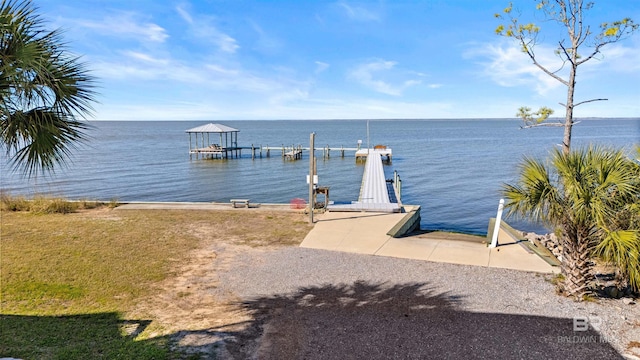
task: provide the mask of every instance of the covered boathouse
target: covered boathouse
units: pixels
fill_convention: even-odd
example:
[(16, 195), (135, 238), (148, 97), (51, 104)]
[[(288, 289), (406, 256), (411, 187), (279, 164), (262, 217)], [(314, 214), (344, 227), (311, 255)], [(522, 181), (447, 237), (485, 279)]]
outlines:
[(239, 130), (225, 125), (211, 123), (193, 128), (185, 131), (189, 134), (189, 149), (190, 159), (194, 154), (198, 159), (201, 154), (203, 158), (207, 158), (216, 159), (220, 158), (224, 159), (241, 156), (241, 152), (242, 148), (238, 146), (238, 134)]

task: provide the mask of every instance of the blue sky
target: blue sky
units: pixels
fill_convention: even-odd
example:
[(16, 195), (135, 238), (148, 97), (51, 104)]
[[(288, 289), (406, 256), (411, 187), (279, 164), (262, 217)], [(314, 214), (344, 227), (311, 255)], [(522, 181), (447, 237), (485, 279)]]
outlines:
[[(499, 22), (493, 15), (506, 7), (509, 1), (487, 0), (448, 0), (353, 2), (349, 1), (135, 0), (34, 0), (50, 26), (63, 28), (71, 49), (81, 56), (98, 80), (99, 94), (94, 120), (225, 120), (250, 119), (512, 118), (520, 106), (554, 108), (556, 116), (564, 116), (564, 110), (558, 103), (566, 100), (566, 88), (533, 66), (514, 41), (495, 35), (494, 31)], [(577, 117), (640, 117), (640, 33), (624, 41), (603, 48), (602, 55), (579, 68), (576, 101), (605, 97), (610, 100), (582, 105), (574, 111)], [(542, 28), (541, 43), (537, 49), (541, 62), (552, 67), (559, 62), (553, 53), (558, 40), (558, 29), (535, 14), (535, 0), (512, 1), (524, 18), (537, 22)], [(594, 24), (630, 17), (640, 22), (640, 1), (601, 1), (587, 14)]]

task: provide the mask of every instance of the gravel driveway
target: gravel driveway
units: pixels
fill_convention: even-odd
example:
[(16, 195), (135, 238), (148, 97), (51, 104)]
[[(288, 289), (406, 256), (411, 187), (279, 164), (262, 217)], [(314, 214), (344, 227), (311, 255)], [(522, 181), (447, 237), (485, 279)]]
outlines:
[(225, 346), (219, 349), (220, 358), (295, 359), (412, 359), (436, 358), (445, 359), (476, 358), (523, 359), (595, 359), (640, 358), (640, 305), (619, 300), (604, 300), (578, 303), (555, 294), (550, 276), (519, 271), (344, 253), (294, 247), (275, 250), (244, 252), (235, 256), (232, 265), (219, 274), (219, 286), (213, 291), (218, 294), (233, 294), (253, 317), (241, 330), (224, 333)]

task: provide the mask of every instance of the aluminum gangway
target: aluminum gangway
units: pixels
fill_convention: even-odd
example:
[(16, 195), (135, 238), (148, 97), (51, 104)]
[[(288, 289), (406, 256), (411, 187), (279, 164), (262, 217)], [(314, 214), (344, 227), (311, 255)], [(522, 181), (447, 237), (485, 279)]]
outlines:
[(397, 202), (392, 202), (389, 196), (389, 192), (382, 162), (382, 157), (387, 155), (385, 151), (370, 150), (365, 165), (360, 191), (359, 200), (349, 204), (335, 204), (327, 206), (329, 211), (356, 211), (379, 212), (401, 212), (401, 205)]

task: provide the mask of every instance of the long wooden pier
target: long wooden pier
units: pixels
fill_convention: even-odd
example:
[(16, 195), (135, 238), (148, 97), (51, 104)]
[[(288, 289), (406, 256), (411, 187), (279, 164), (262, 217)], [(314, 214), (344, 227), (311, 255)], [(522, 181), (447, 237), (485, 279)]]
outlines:
[[(190, 158), (194, 155), (198, 158), (219, 158), (226, 159), (234, 157), (242, 157), (242, 150), (250, 150), (252, 159), (255, 159), (258, 155), (261, 159), (264, 153), (269, 158), (272, 151), (276, 151), (280, 150), (281, 155), (283, 159), (292, 160), (302, 159), (303, 151), (310, 151), (310, 149), (297, 145), (273, 147), (267, 146), (256, 146), (253, 144), (249, 147), (238, 146), (238, 134), (239, 130), (222, 124), (209, 123), (185, 131), (189, 134), (189, 150)], [(345, 152), (354, 152), (357, 160), (366, 158), (371, 149), (360, 149), (360, 141), (357, 148), (334, 147), (327, 145), (324, 147), (315, 147), (315, 151), (322, 151), (323, 158), (327, 159), (331, 157), (331, 153), (338, 153), (341, 157), (345, 157)], [(385, 151), (388, 162), (391, 160), (391, 150), (382, 145), (376, 145), (373, 150)], [(212, 143), (212, 137), (214, 142), (218, 138), (218, 143)]]
[[(279, 153), (282, 158), (286, 160), (297, 160), (302, 159), (304, 152), (309, 152), (311, 148), (300, 145), (262, 146), (256, 146), (252, 144), (250, 147), (232, 146), (221, 146), (217, 144), (212, 144), (205, 147), (200, 147), (190, 148), (189, 154), (198, 157), (214, 159), (226, 159), (236, 157), (242, 157), (242, 150), (250, 151), (252, 159), (265, 157), (270, 158), (273, 152)], [(355, 148), (331, 146), (328, 145), (324, 147), (315, 147), (315, 153), (322, 152), (322, 159), (329, 159), (334, 154), (340, 157), (344, 158), (347, 153), (353, 153), (355, 157), (356, 161), (365, 161), (370, 153), (376, 152), (377, 155), (381, 155), (386, 161), (391, 162), (392, 154), (392, 150), (384, 146), (377, 146), (372, 149)]]
[[(273, 152), (279, 153), (281, 157), (287, 160), (295, 160), (302, 159), (303, 152), (309, 152), (311, 148), (298, 145), (291, 145), (287, 146), (283, 145), (279, 146), (257, 146), (253, 145), (249, 147), (242, 148), (244, 149), (250, 150), (253, 158), (271, 157)], [(346, 153), (351, 152), (355, 154), (361, 149), (357, 148), (349, 148), (342, 146), (339, 147), (335, 146), (328, 146), (320, 148), (315, 147), (315, 152), (322, 152), (322, 157), (326, 159), (330, 158), (332, 153), (344, 158)]]

